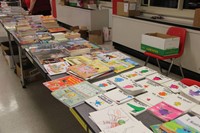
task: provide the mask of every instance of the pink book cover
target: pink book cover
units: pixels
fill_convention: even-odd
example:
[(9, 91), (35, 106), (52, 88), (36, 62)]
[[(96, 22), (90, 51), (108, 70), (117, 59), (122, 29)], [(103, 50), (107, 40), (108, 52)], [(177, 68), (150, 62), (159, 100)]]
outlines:
[(149, 108), (148, 109), (152, 114), (164, 121), (169, 121), (174, 119), (183, 114), (184, 112), (176, 108), (175, 108), (172, 106), (164, 102), (161, 102), (157, 104), (156, 105)]

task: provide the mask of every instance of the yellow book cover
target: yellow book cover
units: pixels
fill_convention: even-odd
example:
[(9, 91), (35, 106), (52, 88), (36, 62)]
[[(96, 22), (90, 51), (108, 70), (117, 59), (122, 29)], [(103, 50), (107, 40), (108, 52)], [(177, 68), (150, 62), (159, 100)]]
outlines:
[(134, 67), (135, 67), (135, 66), (127, 62), (120, 60), (114, 60), (109, 62), (108, 61), (107, 65), (112, 68), (113, 68), (115, 73), (119, 73), (125, 71)]

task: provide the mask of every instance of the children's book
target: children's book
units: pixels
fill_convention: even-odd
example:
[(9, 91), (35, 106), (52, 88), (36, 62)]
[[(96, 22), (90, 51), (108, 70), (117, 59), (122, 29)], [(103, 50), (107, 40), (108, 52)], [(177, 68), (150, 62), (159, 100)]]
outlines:
[(180, 94), (184, 96), (189, 99), (198, 104), (200, 103), (200, 87), (196, 86), (198, 85), (194, 85), (187, 88), (188, 89), (181, 90)]
[(110, 99), (102, 94), (95, 96), (86, 100), (85, 101), (85, 102), (95, 109), (97, 110), (101, 110), (111, 106), (116, 105), (115, 102), (114, 102)]
[(150, 128), (152, 129), (153, 133), (160, 133), (160, 125), (162, 124), (158, 124), (154, 125), (151, 125)]
[(114, 101), (115, 103), (120, 104), (121, 104), (130, 100), (134, 98), (132, 95), (129, 95), (120, 89), (118, 88), (115, 89), (108, 92), (104, 93), (104, 95)]
[(131, 80), (136, 81), (142, 79), (143, 79), (146, 77), (141, 74), (134, 71), (134, 68), (133, 70), (126, 72), (122, 73), (121, 76)]
[(57, 62), (59, 63), (45, 64), (44, 67), (48, 73), (50, 75), (54, 75), (64, 73), (66, 73), (68, 67), (69, 67), (66, 63), (62, 62)]
[(127, 81), (128, 80), (120, 75), (116, 75), (118, 76), (113, 76), (113, 77), (106, 79), (109, 81), (113, 83), (114, 84), (118, 84), (118, 83)]
[(161, 85), (152, 81), (147, 79), (144, 79), (136, 82), (141, 85), (145, 90), (149, 92), (149, 91), (153, 91), (153, 90), (161, 88)]
[(200, 116), (200, 105), (198, 104), (195, 105), (195, 106), (190, 109), (190, 113), (191, 113), (197, 116)]
[(97, 86), (103, 90), (106, 91), (116, 88), (116, 85), (115, 85), (106, 79), (104, 80), (103, 80), (93, 83), (93, 84)]
[(114, 69), (114, 72), (119, 73), (130, 69), (135, 67), (135, 66), (127, 62), (125, 62), (121, 60), (115, 60), (107, 62), (107, 65), (112, 69)]
[(151, 75), (152, 74), (156, 73), (158, 72), (145, 66), (142, 67), (140, 67), (133, 70), (137, 73), (139, 73), (146, 77), (147, 76)]
[(149, 111), (155, 116), (164, 121), (169, 121), (174, 119), (183, 114), (183, 111), (173, 107), (173, 106), (170, 105), (164, 102), (161, 102), (157, 104), (149, 108), (148, 107), (148, 111)]
[(130, 57), (118, 51), (113, 51), (115, 52), (103, 53), (97, 54), (97, 56), (103, 60), (103, 61), (108, 62), (116, 60), (127, 59), (125, 58), (130, 58)]
[(129, 114), (125, 112), (118, 106), (112, 106), (110, 107), (109, 107), (105, 109), (97, 111), (90, 113), (89, 112), (90, 117), (102, 131), (106, 129), (108, 129), (123, 125), (124, 124), (129, 124), (127, 123), (134, 124), (132, 123), (137, 124), (135, 123), (139, 121), (133, 117)]
[(135, 116), (136, 116), (144, 112), (145, 111), (146, 111), (149, 106), (135, 99), (131, 100), (125, 103), (120, 105), (120, 106), (123, 110), (128, 112)]
[(85, 64), (89, 64), (87, 63), (92, 62), (92, 60), (84, 56), (75, 56), (71, 57), (67, 57), (63, 59), (66, 61), (71, 65)]
[(138, 66), (139, 64), (139, 63), (134, 61), (134, 60), (130, 58), (126, 58), (121, 60), (129, 63), (135, 66)]
[(83, 82), (83, 80), (79, 78), (72, 75), (70, 75), (60, 78), (50, 81), (42, 83), (46, 86), (46, 87), (52, 91), (58, 90), (60, 88), (70, 86), (77, 84), (81, 82)]
[(171, 80), (172, 80), (172, 79), (161, 74), (157, 73), (153, 74), (149, 76), (145, 77), (148, 79), (160, 84), (162, 84)]
[(184, 84), (179, 81), (172, 80), (168, 82), (166, 82), (163, 84), (162, 85), (167, 87), (168, 89), (174, 93), (179, 93), (181, 89), (182, 90), (183, 90), (187, 88), (188, 86)]
[(172, 95), (168, 98), (165, 100), (163, 101), (166, 103), (174, 107), (175, 108), (176, 108), (183, 111), (184, 112), (188, 112), (191, 108), (195, 106), (196, 104), (188, 99), (178, 94), (174, 95)]

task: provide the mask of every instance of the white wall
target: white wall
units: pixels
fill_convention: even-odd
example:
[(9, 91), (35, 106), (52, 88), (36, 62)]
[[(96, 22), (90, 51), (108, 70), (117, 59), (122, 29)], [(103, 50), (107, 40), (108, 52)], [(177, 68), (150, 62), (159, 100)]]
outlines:
[[(128, 47), (132, 49), (134, 49), (138, 51), (143, 52), (140, 48), (141, 39), (141, 35), (145, 33), (158, 32), (162, 33), (166, 33), (167, 29), (171, 26), (168, 25), (160, 24), (152, 22), (149, 22), (141, 20), (113, 15), (113, 20), (112, 18), (113, 24), (113, 41), (119, 43)], [(193, 71), (197, 73), (200, 73), (200, 48), (200, 44), (199, 40), (200, 36), (200, 31), (193, 30), (187, 29), (188, 32), (187, 35), (184, 53), (182, 57), (182, 63), (183, 67), (189, 70)]]

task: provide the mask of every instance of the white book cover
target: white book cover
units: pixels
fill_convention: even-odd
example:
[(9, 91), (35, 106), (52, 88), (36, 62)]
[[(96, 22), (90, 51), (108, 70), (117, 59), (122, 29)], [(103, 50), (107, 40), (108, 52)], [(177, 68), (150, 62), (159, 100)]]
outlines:
[(126, 92), (131, 95), (135, 95), (133, 96), (146, 92), (146, 90), (140, 85), (133, 81), (125, 80), (125, 81), (117, 83), (116, 84), (118, 87)]
[(122, 90), (118, 88), (115, 89), (108, 92), (104, 93), (104, 95), (114, 101), (115, 103), (120, 104), (121, 104), (130, 100), (134, 98), (133, 96), (126, 93)]
[(181, 90), (186, 89), (188, 86), (184, 84), (179, 81), (171, 80), (171, 81), (163, 83), (162, 85), (166, 87), (171, 91), (174, 93), (179, 93), (180, 91)]
[(109, 81), (113, 83), (114, 84), (121, 83), (119, 82), (131, 81), (119, 75), (116, 76), (113, 76), (113, 77), (106, 79)]
[(114, 102), (110, 99), (102, 94), (101, 94), (97, 96), (95, 96), (86, 100), (85, 101), (85, 102), (95, 109), (97, 110), (101, 110), (111, 106), (116, 105), (115, 102)]
[(146, 77), (146, 78), (155, 82), (159, 84), (162, 84), (171, 80), (172, 80), (172, 79), (168, 77), (158, 73), (154, 73), (156, 74), (153, 74), (149, 76)]
[(113, 106), (109, 107), (105, 109), (97, 111), (90, 113), (89, 112), (90, 117), (102, 131), (106, 129), (108, 129), (123, 125), (124, 124), (128, 124), (128, 123), (132, 124), (138, 122), (138, 120), (132, 116), (128, 113), (127, 113), (124, 111), (118, 106)]
[(116, 85), (115, 85), (106, 79), (104, 80), (103, 80), (96, 82), (92, 83), (97, 86), (103, 90), (106, 91), (116, 88)]
[(190, 109), (190, 112), (193, 114), (200, 116), (200, 105), (198, 104), (195, 105), (195, 106)]
[(145, 77), (145, 76), (141, 74), (134, 71), (134, 69), (132, 70), (121, 74), (122, 77), (135, 81), (142, 79), (146, 78)]
[(66, 72), (68, 68), (70, 66), (63, 62), (57, 62), (59, 63), (45, 64), (44, 67), (49, 74), (50, 75), (54, 75), (63, 73), (67, 73)]
[(136, 82), (141, 85), (142, 85), (143, 88), (147, 91), (151, 91), (155, 89), (159, 89), (161, 86), (161, 85), (152, 81), (147, 79), (144, 79)]
[(123, 110), (130, 113), (135, 116), (136, 116), (142, 113), (142, 112), (146, 111), (146, 110), (149, 106), (143, 103), (142, 102), (135, 99), (131, 100), (121, 105), (119, 105)]
[(138, 122), (137, 124), (133, 123), (123, 124), (123, 125), (108, 129), (102, 131), (102, 133), (134, 133), (132, 132), (137, 131), (137, 133), (153, 133), (152, 131), (142, 124), (142, 122)]
[(182, 93), (188, 97), (192, 99), (197, 103), (200, 103), (200, 87), (196, 86), (198, 85), (194, 85), (187, 88), (188, 89), (181, 90), (181, 94)]
[(141, 67), (133, 70), (136, 71), (134, 72), (141, 74), (146, 77), (147, 76), (151, 75), (155, 73), (156, 73), (158, 72), (154, 70), (145, 66), (143, 66)]
[(174, 95), (176, 94), (174, 94), (172, 95), (168, 98), (164, 100), (164, 102), (178, 109), (184, 111), (182, 112), (186, 112), (188, 111), (197, 104), (184, 97), (178, 94)]
[(97, 54), (98, 57), (107, 62), (115, 60), (126, 59), (126, 58), (130, 58), (130, 57), (121, 52), (117, 51), (113, 51), (115, 52), (103, 53)]

